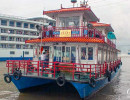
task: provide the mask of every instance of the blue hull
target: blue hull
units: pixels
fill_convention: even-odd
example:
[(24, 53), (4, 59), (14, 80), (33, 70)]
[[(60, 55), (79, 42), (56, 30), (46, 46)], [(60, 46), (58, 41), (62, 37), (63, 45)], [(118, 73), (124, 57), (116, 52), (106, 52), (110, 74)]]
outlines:
[[(97, 81), (96, 82), (96, 87), (92, 88), (94, 87), (92, 87), (88, 84), (84, 84), (73, 82), (70, 83), (75, 87), (81, 98), (83, 98), (88, 97), (96, 92), (102, 88), (109, 83), (110, 83), (108, 80), (108, 78), (104, 78), (104, 79)], [(120, 68), (116, 70), (116, 72), (113, 71), (112, 75), (111, 73), (111, 82), (113, 78), (114, 79), (115, 76), (118, 75), (118, 74), (120, 70)]]
[[(103, 78), (103, 79), (96, 81), (96, 86), (94, 88), (89, 85), (89, 83), (84, 84), (86, 83), (72, 82), (69, 83), (72, 84), (73, 88), (74, 86), (80, 96), (80, 98), (83, 98), (88, 97), (102, 88), (109, 83), (110, 83), (108, 80), (108, 78)], [(55, 80), (45, 79), (42, 78), (28, 77), (23, 76), (19, 79), (21, 80), (13, 80), (15, 79), (11, 76), (12, 77), (12, 81), (15, 85), (19, 91), (26, 89), (31, 87), (44, 85), (47, 84), (54, 82), (55, 82)], [(115, 76), (117, 76), (120, 70), (120, 67), (118, 70), (118, 67), (116, 72), (113, 71), (111, 75), (111, 80), (112, 82), (112, 78), (113, 80)]]
[(0, 57), (0, 61), (13, 60), (29, 60), (29, 59), (32, 60), (34, 58), (32, 57), (24, 57), (25, 58), (23, 59), (23, 57), (4, 57)]
[(11, 76), (12, 81), (15, 85), (18, 90), (21, 91), (25, 90), (25, 89), (37, 86), (48, 84), (52, 82), (54, 81), (52, 80), (39, 78), (29, 77), (24, 77), (24, 76), (19, 79), (21, 80), (16, 80), (12, 77), (14, 76)]

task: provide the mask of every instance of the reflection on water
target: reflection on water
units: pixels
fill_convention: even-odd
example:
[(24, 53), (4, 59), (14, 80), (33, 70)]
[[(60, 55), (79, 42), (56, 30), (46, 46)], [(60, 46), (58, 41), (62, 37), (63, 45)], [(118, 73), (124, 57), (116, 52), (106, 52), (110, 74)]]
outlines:
[[(3, 73), (6, 73), (5, 62), (1, 62), (0, 65), (1, 69), (0, 70), (0, 100), (80, 100), (78, 93), (74, 89), (72, 86), (70, 89), (70, 85), (66, 85), (68, 86), (67, 88), (61, 87), (63, 88), (56, 86), (58, 85), (54, 84), (56, 83), (45, 86), (37, 88), (30, 89), (30, 90), (25, 93), (19, 93), (15, 87), (12, 83), (10, 84), (6, 84), (3, 79)], [(130, 62), (130, 57), (123, 57), (122, 60), (123, 64), (121, 70), (120, 74), (119, 72), (119, 77), (118, 77), (105, 87), (90, 98), (88, 99), (91, 100), (130, 100), (130, 66), (129, 68)]]

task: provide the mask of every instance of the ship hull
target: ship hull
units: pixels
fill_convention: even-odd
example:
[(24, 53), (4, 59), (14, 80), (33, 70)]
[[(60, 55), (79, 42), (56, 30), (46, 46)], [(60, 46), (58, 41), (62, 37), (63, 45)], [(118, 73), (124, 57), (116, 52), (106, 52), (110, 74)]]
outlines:
[(54, 82), (53, 81), (53, 80), (38, 78), (30, 77), (22, 76), (19, 80), (15, 80), (12, 75), (11, 77), (12, 81), (16, 87), (20, 92), (22, 92), (28, 89), (33, 87), (40, 86)]
[(105, 86), (113, 80), (114, 80), (115, 77), (118, 76), (118, 75), (120, 71), (120, 67), (119, 69), (117, 68), (116, 72), (113, 71), (111, 75), (111, 81), (109, 82), (108, 79), (109, 78), (104, 78), (100, 80), (96, 81), (96, 84), (94, 88), (92, 87), (88, 84), (84, 84), (73, 82), (70, 83), (75, 87), (75, 88), (80, 96), (80, 98), (87, 98), (91, 96), (93, 96), (91, 95), (95, 93), (104, 87)]
[[(89, 84), (89, 83), (72, 82), (69, 81), (68, 83), (73, 84), (70, 86), (73, 86), (77, 91), (81, 99), (82, 98), (86, 98), (90, 97), (90, 96), (98, 91), (109, 83), (111, 83), (109, 82), (107, 77), (105, 77), (101, 79), (96, 81), (95, 87), (91, 87)], [(12, 77), (14, 76), (11, 76), (12, 81), (20, 92), (21, 92), (27, 89), (38, 86), (43, 86), (50, 83), (55, 82), (57, 81), (54, 80), (41, 78), (33, 77), (22, 76), (20, 79), (21, 80), (16, 80)], [(120, 67), (116, 69), (116, 72), (113, 71), (111, 74), (111, 81), (117, 76), (118, 76), (118, 75), (120, 71)]]

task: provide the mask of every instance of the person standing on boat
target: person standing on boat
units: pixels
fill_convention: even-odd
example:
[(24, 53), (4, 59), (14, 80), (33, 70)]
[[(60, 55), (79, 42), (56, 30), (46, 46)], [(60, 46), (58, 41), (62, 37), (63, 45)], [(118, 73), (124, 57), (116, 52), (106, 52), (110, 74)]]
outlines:
[(43, 61), (43, 68), (45, 68), (46, 63), (46, 59), (47, 55), (46, 52), (43, 52), (41, 55), (41, 61)]
[(52, 24), (53, 23), (49, 23), (48, 29), (49, 33), (49, 37), (52, 37), (53, 35), (53, 29), (54, 31)]

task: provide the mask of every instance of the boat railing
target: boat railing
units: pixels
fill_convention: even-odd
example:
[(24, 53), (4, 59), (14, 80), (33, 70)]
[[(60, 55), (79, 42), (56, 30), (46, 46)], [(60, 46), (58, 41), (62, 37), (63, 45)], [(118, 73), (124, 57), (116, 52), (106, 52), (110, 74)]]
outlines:
[[(104, 42), (105, 42), (114, 48), (116, 48), (116, 45), (103, 34), (102, 35), (102, 31), (99, 31), (99, 30), (95, 28), (89, 29), (85, 26), (80, 26), (78, 27), (53, 27), (54, 31), (53, 29), (53, 35), (52, 36), (53, 38), (57, 38), (60, 37), (60, 31), (63, 30), (61, 31), (66, 30), (70, 30), (71, 32), (71, 37), (76, 37), (74, 38), (83, 37), (92, 38), (96, 38), (104, 40)], [(47, 28), (43, 28), (43, 30), (42, 37), (45, 38), (51, 37), (49, 35), (49, 30)]]
[[(53, 37), (60, 37), (60, 31), (63, 30), (71, 30), (71, 37), (96, 37), (102, 39), (104, 39), (105, 36), (103, 35), (101, 31), (97, 30), (96, 28), (90, 29), (86, 28), (88, 27), (82, 26), (78, 26), (80, 27), (53, 27), (54, 31), (53, 29)], [(47, 28), (43, 28), (43, 35), (41, 35), (45, 38), (49, 37), (49, 32)]]
[(6, 66), (8, 69), (8, 74), (13, 74), (16, 70), (20, 70), (22, 73), (22, 75), (29, 76), (43, 77), (57, 79), (60, 74), (61, 74), (65, 75), (66, 79), (76, 81), (76, 80), (81, 81), (92, 78), (97, 79), (103, 77), (105, 75), (107, 68), (109, 71), (113, 70), (120, 64), (121, 60), (120, 59), (109, 63), (108, 65), (107, 63), (101, 64), (82, 64), (74, 63), (58, 62), (54, 62), (40, 61), (24, 60), (8, 60), (6, 64)]

